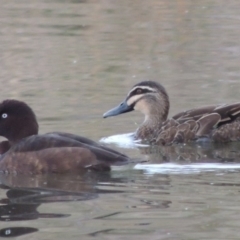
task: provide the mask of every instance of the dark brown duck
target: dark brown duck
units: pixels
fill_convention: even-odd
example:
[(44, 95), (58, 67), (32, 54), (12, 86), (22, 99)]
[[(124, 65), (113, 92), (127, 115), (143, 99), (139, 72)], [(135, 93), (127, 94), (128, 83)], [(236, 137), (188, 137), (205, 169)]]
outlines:
[(240, 141), (240, 103), (235, 103), (227, 105), (213, 105), (189, 110), (181, 112), (168, 119), (168, 114), (170, 105), (168, 95), (164, 87), (159, 83), (152, 81), (144, 81), (137, 84), (132, 88), (123, 102), (118, 106), (110, 110), (103, 115), (104, 118), (117, 115), (135, 110), (142, 112), (145, 116), (145, 120), (136, 131), (134, 135), (135, 138), (150, 142), (157, 144), (165, 144), (182, 143), (192, 141), (206, 140), (216, 142), (223, 142)]
[(1, 142), (0, 147), (1, 154), (0, 161), (0, 172), (9, 172), (29, 174), (39, 174), (52, 172), (57, 173), (75, 172), (78, 173), (88, 169), (102, 171), (109, 171), (111, 165), (117, 165), (126, 163), (130, 160), (127, 156), (109, 148), (101, 145), (89, 139), (69, 133), (54, 132), (41, 135), (38, 135), (38, 125), (36, 117), (33, 111), (26, 103), (15, 100), (5, 100), (0, 105), (0, 136), (6, 137), (8, 141)]

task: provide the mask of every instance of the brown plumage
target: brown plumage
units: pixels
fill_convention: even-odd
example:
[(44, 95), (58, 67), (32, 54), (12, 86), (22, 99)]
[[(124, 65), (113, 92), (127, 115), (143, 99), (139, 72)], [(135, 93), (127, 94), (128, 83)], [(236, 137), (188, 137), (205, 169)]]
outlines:
[(183, 143), (191, 141), (199, 141), (202, 139), (217, 142), (227, 142), (240, 140), (240, 103), (236, 103), (227, 105), (215, 105), (203, 107), (181, 112), (175, 115), (171, 118), (167, 120), (170, 105), (168, 95), (164, 87), (159, 83), (152, 81), (144, 81), (137, 84), (131, 89), (126, 98), (120, 105), (110, 110), (104, 114), (104, 118), (135, 110), (142, 112), (145, 116), (145, 120), (135, 132), (135, 138), (155, 144), (170, 145), (176, 143)]
[(109, 148), (101, 145), (87, 138), (68, 133), (54, 132), (41, 135), (38, 135), (38, 125), (36, 117), (33, 111), (26, 103), (15, 100), (5, 100), (0, 105), (0, 135), (8, 139), (8, 141), (4, 141), (0, 143), (0, 153), (2, 154), (0, 158), (0, 172), (12, 172), (28, 174), (57, 173), (63, 173), (72, 172), (79, 173), (86, 170), (109, 171), (111, 165), (116, 165), (128, 163), (130, 160), (127, 156)]

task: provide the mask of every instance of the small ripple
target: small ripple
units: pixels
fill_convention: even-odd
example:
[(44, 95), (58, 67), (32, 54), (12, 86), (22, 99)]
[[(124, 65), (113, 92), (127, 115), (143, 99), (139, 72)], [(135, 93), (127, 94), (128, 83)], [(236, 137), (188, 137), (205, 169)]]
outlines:
[(205, 163), (191, 164), (183, 165), (171, 163), (165, 163), (163, 164), (139, 164), (135, 165), (134, 169), (141, 170), (142, 170), (147, 174), (151, 174), (162, 173), (167, 174), (165, 173), (178, 174), (190, 174), (204, 172), (216, 172), (221, 170), (234, 171), (234, 172), (239, 170), (240, 168), (240, 164), (231, 164), (211, 163)]

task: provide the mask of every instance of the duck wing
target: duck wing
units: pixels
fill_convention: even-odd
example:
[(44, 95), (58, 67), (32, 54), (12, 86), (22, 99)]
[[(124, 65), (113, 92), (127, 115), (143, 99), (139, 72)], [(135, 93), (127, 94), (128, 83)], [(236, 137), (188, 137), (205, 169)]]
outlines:
[(108, 147), (102, 145), (88, 138), (81, 136), (69, 133), (59, 132), (54, 132), (50, 133), (47, 133), (47, 135), (57, 136), (71, 139), (77, 141), (77, 142), (92, 146), (94, 146), (98, 148), (100, 148), (107, 151), (114, 153), (118, 155), (123, 155), (121, 156), (127, 157), (126, 155), (119, 152), (115, 150)]
[(212, 113), (213, 113), (214, 109), (222, 105), (211, 105), (213, 106), (209, 106), (197, 108), (184, 111), (177, 114), (172, 117), (175, 120), (179, 123), (182, 123), (187, 121), (192, 120), (196, 121), (205, 115)]
[(214, 109), (214, 113), (218, 113), (221, 117), (220, 122), (219, 120), (218, 127), (220, 127), (222, 125), (233, 122), (234, 121), (239, 117), (240, 117), (240, 103), (235, 103), (233, 104), (223, 105), (219, 106)]
[(163, 125), (160, 133), (156, 141), (157, 143), (166, 144), (179, 143), (191, 141), (203, 137), (212, 138), (213, 141), (220, 142), (235, 141), (240, 139), (240, 121), (238, 121), (240, 118), (240, 103), (235, 103), (233, 104), (229, 104), (215, 105), (203, 107), (181, 112), (173, 116), (172, 119), (167, 120)]
[(90, 150), (93, 155), (95, 155), (96, 159), (100, 161), (104, 161), (105, 163), (112, 164), (119, 164), (128, 162), (131, 160), (127, 156), (121, 153), (106, 147), (102, 146), (91, 140), (86, 138), (75, 135), (70, 135), (63, 133), (49, 133), (41, 135), (34, 135), (21, 140), (18, 144), (15, 145), (8, 151), (13, 152), (31, 152), (54, 148), (54, 149), (59, 148), (59, 149), (67, 147), (86, 149)]
[(233, 121), (240, 116), (240, 102), (236, 103), (230, 104), (228, 104), (215, 105), (198, 108), (185, 111), (179, 113), (173, 116), (172, 118), (181, 124), (182, 123), (191, 120), (197, 121), (206, 116), (210, 114), (215, 113), (219, 114), (220, 118), (218, 122), (217, 127), (218, 127), (224, 124), (229, 123)]

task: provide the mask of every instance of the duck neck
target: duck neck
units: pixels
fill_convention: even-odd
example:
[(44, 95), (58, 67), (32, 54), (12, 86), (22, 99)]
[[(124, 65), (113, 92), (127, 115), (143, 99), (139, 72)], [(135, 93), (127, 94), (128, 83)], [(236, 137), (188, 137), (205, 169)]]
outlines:
[(11, 147), (11, 145), (9, 141), (4, 141), (0, 142), (0, 153), (1, 155), (8, 151)]
[(156, 137), (164, 121), (165, 122), (167, 118), (167, 117), (160, 114), (156, 114), (156, 113), (149, 116), (145, 116), (145, 120), (144, 121), (137, 130), (136, 134), (136, 138), (139, 139), (146, 140), (150, 140), (150, 141)]
[(17, 132), (16, 127), (9, 131), (7, 136), (5, 136), (8, 140), (11, 146), (15, 145), (23, 139), (29, 137), (33, 135), (37, 135), (38, 133), (38, 124), (39, 123), (35, 122), (28, 125), (30, 127), (19, 127)]
[(138, 104), (135, 105), (135, 109), (140, 111), (145, 115), (145, 119), (144, 121), (138, 129), (135, 135), (137, 139), (147, 140), (150, 141), (157, 136), (157, 134), (161, 128), (162, 125), (167, 119), (170, 106), (168, 95), (165, 91), (164, 93), (160, 94), (156, 97), (149, 96), (144, 102), (139, 101)]

